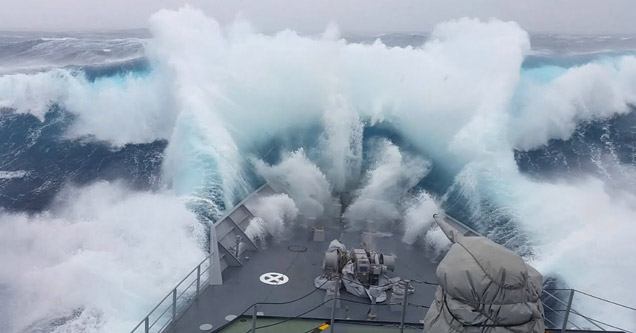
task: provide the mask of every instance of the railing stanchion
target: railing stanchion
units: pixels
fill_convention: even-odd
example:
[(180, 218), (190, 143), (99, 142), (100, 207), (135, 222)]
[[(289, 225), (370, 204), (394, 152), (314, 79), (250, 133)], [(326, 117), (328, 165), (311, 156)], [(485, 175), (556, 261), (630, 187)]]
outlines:
[(336, 309), (337, 303), (337, 299), (340, 287), (339, 282), (340, 284), (339, 278), (337, 275), (335, 279), (334, 293), (330, 323), (330, 332), (332, 333), (334, 332), (335, 316)]
[(172, 320), (173, 322), (176, 321), (176, 311), (177, 293), (177, 288), (173, 289), (173, 293), (172, 314)]
[[(181, 295), (186, 295), (185, 299), (181, 305), (182, 309), (184, 305), (188, 305), (193, 299), (187, 296), (191, 295), (187, 291), (191, 290), (192, 285), (196, 284), (196, 294), (194, 298), (198, 300), (198, 295), (201, 290), (201, 266), (210, 259), (210, 255), (209, 255), (194, 268), (177, 284), (175, 288), (165, 295), (161, 300), (137, 325), (130, 333), (135, 333), (143, 324), (145, 333), (149, 333), (151, 328), (157, 323), (164, 320), (164, 315), (168, 317), (170, 308), (172, 308), (172, 321), (167, 321), (166, 325), (172, 322), (176, 322), (177, 316), (177, 298), (181, 297), (177, 293), (186, 280), (190, 279), (195, 272), (196, 271), (197, 276), (195, 281), (190, 282), (187, 286), (183, 287)], [(168, 305), (158, 317), (151, 324), (149, 321), (153, 314), (162, 306), (167, 302), (172, 294), (172, 306)], [(160, 329), (166, 328), (165, 326)]]
[(564, 321), (561, 332), (564, 333), (566, 332), (568, 321), (569, 316), (571, 308), (574, 295), (574, 291), (572, 288), (570, 291), (569, 299), (567, 304), (566, 313), (565, 311)]
[(197, 272), (196, 289), (196, 295), (195, 299), (198, 299), (200, 291), (200, 271), (201, 265), (197, 266)]
[(402, 307), (402, 311), (400, 325), (400, 333), (404, 333), (404, 328), (407, 303), (407, 299), (408, 291), (407, 293), (408, 287), (408, 280), (404, 280), (403, 285), (404, 294)]
[(240, 260), (240, 244), (242, 240), (242, 238), (241, 236), (237, 234), (236, 236), (235, 243), (235, 257)]
[(252, 327), (251, 332), (254, 333), (256, 332), (256, 328), (257, 314), (257, 307), (256, 303), (253, 307), (252, 323)]

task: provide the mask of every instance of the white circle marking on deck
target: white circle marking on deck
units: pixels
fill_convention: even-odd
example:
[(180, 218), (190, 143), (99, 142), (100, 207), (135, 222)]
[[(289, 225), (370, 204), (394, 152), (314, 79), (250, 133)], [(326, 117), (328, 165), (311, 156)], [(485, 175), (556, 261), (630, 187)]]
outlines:
[(290, 279), (285, 275), (281, 273), (271, 272), (268, 273), (262, 274), (260, 277), (260, 281), (266, 284), (271, 285), (281, 285), (287, 283)]
[(230, 315), (225, 316), (225, 320), (229, 322), (234, 320), (234, 319), (238, 317), (235, 315), (230, 314)]
[(209, 324), (205, 323), (207, 324), (203, 324), (199, 326), (199, 329), (202, 331), (211, 331), (213, 327), (213, 325)]

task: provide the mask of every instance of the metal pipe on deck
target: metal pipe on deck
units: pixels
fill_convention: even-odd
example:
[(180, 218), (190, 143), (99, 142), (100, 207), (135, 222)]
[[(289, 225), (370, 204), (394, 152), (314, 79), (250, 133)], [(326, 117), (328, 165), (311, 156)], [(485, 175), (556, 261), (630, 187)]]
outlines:
[(404, 333), (405, 321), (405, 317), (406, 313), (407, 303), (408, 291), (407, 293), (408, 287), (408, 280), (403, 280), (404, 295), (403, 300), (401, 317), (400, 326), (400, 333)]
[(173, 294), (172, 292), (173, 297), (172, 310), (172, 320), (173, 322), (176, 321), (176, 311), (177, 293), (177, 288), (173, 289)]
[(257, 307), (256, 303), (253, 307), (252, 323), (252, 327), (251, 332), (254, 333), (256, 332), (256, 328), (257, 314)]
[(564, 321), (561, 332), (564, 333), (566, 332), (568, 321), (569, 316), (571, 308), (574, 295), (574, 290), (570, 290), (570, 294), (569, 299), (567, 306), (567, 308), (565, 314)]

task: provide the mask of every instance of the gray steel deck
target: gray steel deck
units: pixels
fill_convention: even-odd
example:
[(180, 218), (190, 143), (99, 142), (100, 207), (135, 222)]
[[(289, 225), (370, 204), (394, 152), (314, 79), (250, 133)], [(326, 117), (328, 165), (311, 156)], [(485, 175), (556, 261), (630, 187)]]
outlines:
[[(258, 305), (257, 330), (261, 332), (304, 332), (317, 323), (330, 321), (333, 301), (326, 291), (315, 288), (314, 279), (322, 274), (322, 263), (324, 254), (331, 240), (338, 239), (350, 249), (362, 247), (362, 231), (349, 229), (339, 219), (341, 208), (340, 203), (334, 203), (333, 207), (326, 207), (331, 218), (324, 217), (315, 222), (299, 217), (297, 224), (289, 227), (289, 235), (283, 240), (271, 243), (260, 249), (246, 237), (244, 230), (254, 216), (250, 207), (261, 197), (281, 192), (269, 184), (265, 184), (232, 209), (215, 224), (218, 261), (212, 255), (196, 268), (141, 321), (133, 331), (178, 333), (191, 332), (202, 332), (201, 325), (210, 323), (214, 327), (203, 332), (247, 332), (251, 327), (252, 305), (256, 303), (283, 303)], [(407, 245), (401, 241), (403, 234), (373, 233), (370, 249), (397, 256), (396, 272), (389, 272), (389, 276), (410, 280), (416, 291), (408, 297), (405, 315), (405, 332), (421, 331), (423, 318), (434, 297), (435, 286), (421, 282), (435, 282), (436, 261), (442, 258), (430, 258), (422, 248)], [(348, 294), (343, 287), (335, 314), (334, 332), (349, 333), (364, 331), (391, 332), (397, 330), (403, 313), (400, 299), (393, 299), (389, 290), (386, 301), (375, 306), (374, 311), (377, 316), (372, 322), (367, 319), (371, 305), (369, 300)], [(549, 315), (546, 311), (546, 324), (567, 332), (595, 332), (583, 330), (566, 330), (566, 326), (571, 329), (576, 326), (569, 319), (562, 320), (563, 313), (553, 309)], [(478, 232), (449, 216), (436, 214), (435, 219), (442, 218), (445, 222), (465, 236), (479, 236)], [(260, 275), (271, 272), (286, 274), (290, 279), (286, 284), (274, 286), (259, 282)], [(544, 290), (544, 296), (570, 308), (572, 296), (568, 303), (555, 294), (562, 289), (555, 289), (548, 291)], [(217, 281), (222, 274), (223, 285), (202, 285), (201, 293), (192, 293), (205, 280), (204, 274), (209, 274), (209, 281)], [(578, 315), (596, 327), (619, 328), (584, 316), (572, 310), (572, 315)], [(313, 241), (312, 236), (313, 225), (324, 227), (324, 241)], [(236, 240), (243, 240), (243, 245), (238, 247), (242, 254), (236, 256)], [(190, 301), (186, 295), (185, 300), (176, 298), (188, 294), (199, 296)], [(167, 325), (166, 330), (152, 328), (158, 321), (160, 325)], [(258, 329), (262, 325), (268, 325), (282, 321), (286, 323)], [(577, 291), (563, 288), (570, 295)], [(369, 244), (368, 233), (364, 240)], [(207, 261), (211, 270), (204, 267)], [(635, 309), (618, 304), (624, 308)]]
[[(201, 294), (165, 332), (200, 332), (199, 328), (201, 324), (210, 323), (216, 329), (228, 323), (226, 316), (230, 315), (239, 316), (255, 302), (283, 302), (296, 299), (315, 290), (314, 278), (322, 274), (321, 263), (329, 242), (333, 239), (340, 239), (348, 248), (359, 247), (362, 241), (360, 231), (344, 231), (340, 222), (332, 221), (325, 221), (325, 242), (316, 242), (310, 239), (310, 229), (306, 227), (296, 226), (287, 240), (278, 243), (268, 244), (267, 249), (244, 253), (241, 257), (244, 267), (228, 267), (223, 273), (223, 286), (208, 286)], [(436, 281), (435, 274), (436, 265), (418, 248), (405, 245), (401, 240), (401, 235), (382, 235), (374, 238), (376, 251), (395, 254), (398, 258), (395, 272), (389, 272), (389, 276), (398, 276), (404, 279), (412, 279), (422, 281)], [(306, 298), (289, 304), (279, 305), (260, 305), (257, 310), (265, 316), (284, 317), (294, 317), (324, 302), (326, 295), (325, 290), (317, 290)], [(416, 305), (430, 305), (433, 299), (435, 286), (421, 284), (413, 284), (416, 289), (414, 294), (408, 296), (408, 303), (413, 303), (407, 308), (405, 322), (419, 325), (424, 316), (426, 309)], [(336, 318), (343, 319), (348, 317), (353, 320), (366, 320), (370, 301), (350, 295), (343, 289), (341, 293), (341, 306), (336, 311)], [(376, 309), (377, 321), (388, 322), (401, 322), (401, 306), (377, 305)], [(289, 282), (283, 285), (273, 286), (260, 282), (259, 277), (266, 272), (278, 272), (289, 276)], [(329, 319), (331, 314), (330, 302), (302, 316), (304, 318)], [(288, 246), (299, 246), (308, 248), (306, 252), (293, 252)], [(367, 304), (348, 302), (344, 300), (350, 300)], [(245, 256), (250, 256), (249, 260), (245, 260)], [(252, 314), (251, 308), (246, 314)], [(386, 304), (391, 300), (388, 296)]]
[[(396, 333), (400, 332), (399, 325), (379, 322), (358, 322), (343, 320), (338, 320), (334, 326), (334, 333)], [(296, 319), (279, 325), (266, 327), (261, 329), (257, 329), (257, 332), (262, 333), (297, 332), (310, 332), (319, 327), (325, 325), (324, 320), (314, 319)], [(222, 328), (220, 333), (244, 333), (251, 329), (251, 318), (249, 316), (236, 320)], [(257, 326), (265, 326), (277, 323), (284, 318), (268, 317), (262, 316), (257, 319)], [(407, 325), (402, 332), (409, 333), (422, 333), (422, 329), (420, 325), (412, 326)], [(322, 332), (330, 332), (331, 327), (325, 327)]]

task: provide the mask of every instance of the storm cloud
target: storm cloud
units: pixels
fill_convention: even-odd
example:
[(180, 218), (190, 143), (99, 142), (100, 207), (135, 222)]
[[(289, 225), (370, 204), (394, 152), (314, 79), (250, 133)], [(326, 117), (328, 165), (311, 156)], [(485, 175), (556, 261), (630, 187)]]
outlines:
[(449, 19), (466, 16), (487, 19), (492, 17), (518, 22), (524, 29), (535, 32), (584, 33), (636, 33), (636, 1), (629, 0), (432, 0), (230, 0), (57, 0), (0, 0), (0, 30), (102, 30), (144, 28), (150, 15), (163, 8), (177, 8), (187, 4), (201, 8), (208, 14), (222, 23), (231, 21), (238, 15), (247, 18), (261, 31), (274, 31), (288, 28), (303, 32), (315, 32), (323, 30), (329, 23), (336, 23), (344, 32), (401, 32), (430, 31), (435, 24)]

